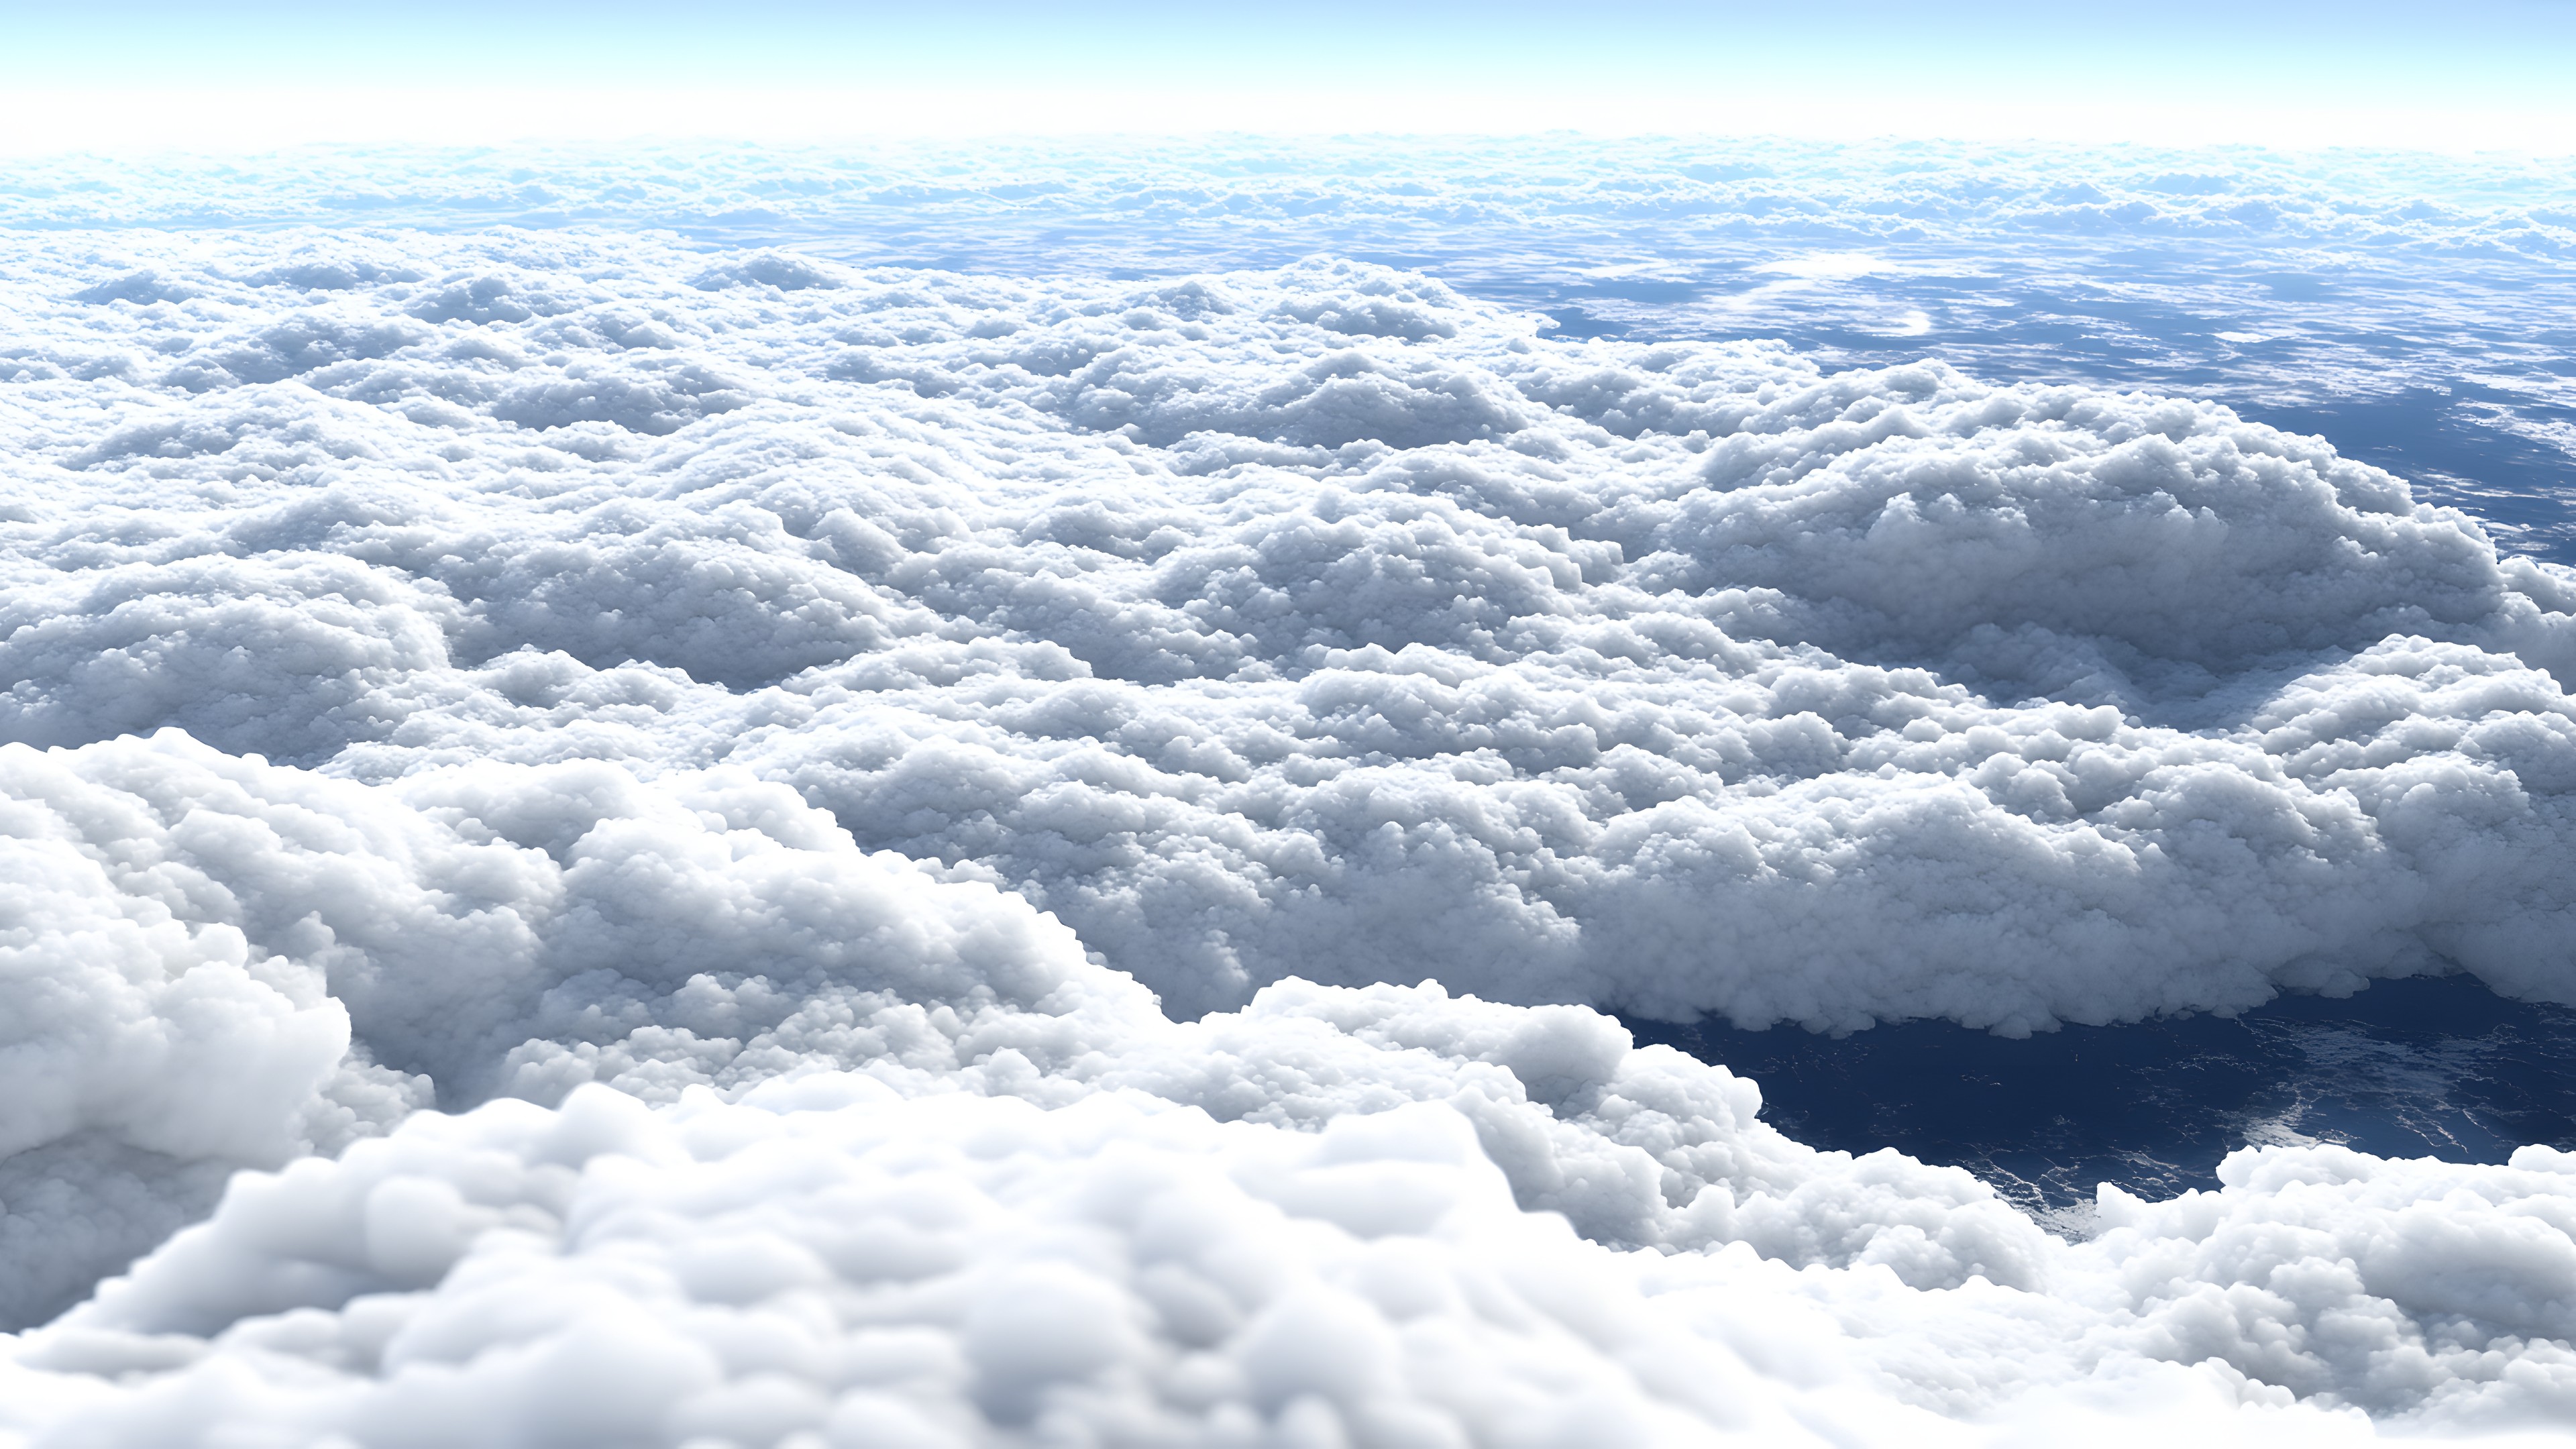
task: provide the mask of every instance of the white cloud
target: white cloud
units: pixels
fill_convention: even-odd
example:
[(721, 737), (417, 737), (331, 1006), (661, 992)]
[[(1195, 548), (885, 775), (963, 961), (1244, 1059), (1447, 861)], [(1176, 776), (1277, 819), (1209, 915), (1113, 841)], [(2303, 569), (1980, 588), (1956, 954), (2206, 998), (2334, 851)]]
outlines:
[(0, 390), (2, 731), (0, 964), (35, 1008), (0, 1024), (0, 1230), (19, 1322), (45, 1317), (250, 1167), (210, 1219), (1, 1357), (0, 1424), (36, 1443), (326, 1439), (971, 1442), (1003, 1431), (1437, 1443), (1914, 1433), (1961, 1437), (2154, 1404), (2212, 1434), (2367, 1434), (2339, 1405), (2432, 1431), (2563, 1419), (2576, 1362), (2557, 1278), (2576, 1272), (2559, 1155), (2467, 1168), (2291, 1146), (2237, 1156), (2218, 1190), (2157, 1206), (2106, 1196), (2098, 1240), (2060, 1243), (1960, 1171), (1808, 1150), (1758, 1123), (1756, 1090), (1566, 1003), (1831, 1025), (1931, 1014), (2011, 1031), (2212, 1008), (2457, 962), (2510, 995), (2569, 1000), (2576, 574), (2514, 558), (2392, 477), (2209, 405), (2072, 388), (1992, 388), (1932, 364), (1830, 376), (1777, 346), (1564, 343), (1424, 277), (1335, 261), (1173, 282), (1039, 282), (692, 253), (661, 240), (560, 233), (336, 239), (92, 234), (29, 242), (5, 281), (18, 379)]
[[(2347, 132), (2331, 154), (2225, 149), (2107, 149), (1949, 141), (1899, 146), (1730, 138), (1456, 138), (1401, 141), (1245, 136), (1170, 142), (870, 140), (829, 147), (521, 146), (485, 151), (319, 146), (230, 159), (55, 157), (24, 161), (0, 196), (0, 223), (28, 229), (335, 225), (329, 263), (297, 262), (299, 286), (345, 286), (410, 263), (369, 250), (352, 228), (600, 225), (665, 230), (741, 246), (791, 242), (824, 254), (1034, 276), (1176, 273), (1274, 267), (1310, 254), (1429, 258), (1460, 291), (1552, 311), (1573, 330), (1645, 337), (1767, 335), (1797, 338), (1830, 365), (1942, 355), (1974, 375), (2192, 392), (2251, 409), (2300, 409), (2300, 430), (2329, 426), (2315, 416), (2393, 398), (2403, 431), (2351, 432), (2408, 460), (2472, 455), (2519, 495), (2527, 545), (2576, 560), (2533, 457), (2497, 427), (2542, 444), (2566, 422), (2563, 380), (2550, 373), (2576, 241), (2563, 167), (2530, 157), (2356, 151)], [(138, 255), (86, 274), (82, 286), (192, 285)], [(1824, 285), (1760, 268), (1857, 255), (1886, 265)], [(2222, 345), (2219, 331), (2271, 338), (2263, 348)], [(393, 114), (384, 102), (331, 113)]]
[(652, 244), (562, 237), (415, 257), (416, 279), (312, 298), (200, 270), (192, 302), (70, 301), (80, 263), (28, 289), (60, 352), (123, 347), (132, 381), (26, 383), (8, 729), (50, 746), (176, 725), (219, 747), (371, 781), (476, 759), (612, 759), (647, 775), (726, 762), (826, 806), (858, 838), (1025, 892), (1185, 1012), (1228, 1006), (1289, 973), (1356, 982), (1430, 974), (1483, 995), (1838, 1025), (1927, 1013), (2011, 1029), (2256, 1003), (2273, 991), (2458, 961), (2509, 991), (2564, 996), (2551, 853), (2569, 830), (2571, 587), (2563, 571), (2497, 555), (2467, 520), (2412, 503), (2396, 479), (2201, 404), (1975, 383), (1932, 365), (1826, 377), (1776, 348), (1535, 344), (1525, 323), (1417, 278), (1332, 263), (1183, 283), (1053, 285), (798, 267), (799, 288), (723, 283)]

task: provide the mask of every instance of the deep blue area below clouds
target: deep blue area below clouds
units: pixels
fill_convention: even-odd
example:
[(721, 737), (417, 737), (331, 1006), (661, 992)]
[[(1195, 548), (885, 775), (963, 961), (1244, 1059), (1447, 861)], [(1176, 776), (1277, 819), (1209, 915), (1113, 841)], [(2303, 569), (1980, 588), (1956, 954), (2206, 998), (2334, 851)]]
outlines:
[(2576, 1009), (2501, 999), (2467, 975), (2382, 981), (2351, 998), (2285, 997), (2232, 1019), (2200, 1015), (2105, 1027), (2072, 1026), (2017, 1041), (1945, 1022), (1913, 1021), (1835, 1038), (1786, 1026), (1747, 1032), (1714, 1020), (1691, 1025), (1626, 1020), (1639, 1042), (1661, 1042), (1755, 1079), (1763, 1089), (1766, 1120), (1807, 1144), (1862, 1153), (1890, 1146), (1927, 1161), (1966, 1167), (2027, 1208), (2064, 1210), (2090, 1201), (2103, 1180), (2155, 1199), (2214, 1184), (2211, 1173), (2226, 1153), (2250, 1143), (2328, 1140), (2381, 1156), (2501, 1163), (2522, 1143), (2576, 1148)]

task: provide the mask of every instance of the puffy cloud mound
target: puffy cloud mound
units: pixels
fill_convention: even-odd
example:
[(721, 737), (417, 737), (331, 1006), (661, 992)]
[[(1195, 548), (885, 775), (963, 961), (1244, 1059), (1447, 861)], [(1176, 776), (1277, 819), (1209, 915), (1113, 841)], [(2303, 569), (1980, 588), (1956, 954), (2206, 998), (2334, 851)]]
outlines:
[[(2350, 1405), (2430, 1431), (2548, 1422), (2576, 1406), (2566, 1285), (2576, 1281), (2576, 1159), (2535, 1147), (2501, 1168), (2374, 1160), (2337, 1148), (2247, 1150), (2214, 1191), (2149, 1205), (2106, 1186), (2092, 1241), (2055, 1240), (1961, 1170), (1806, 1149), (1758, 1121), (1758, 1090), (1578, 1007), (1509, 1007), (1421, 987), (1273, 985), (1242, 1010), (1178, 1022), (1023, 901), (866, 852), (788, 790), (724, 771), (639, 783), (618, 767), (480, 765), (369, 787), (225, 756), (175, 733), (45, 755), (9, 748), (25, 838), (62, 861), (48, 917), (95, 922), (99, 980), (53, 977), (71, 1009), (35, 1037), (81, 1065), (9, 1054), (18, 1179), (126, 1211), (129, 1237), (70, 1200), (50, 1250), (132, 1251), (206, 1192), (208, 1170), (245, 1163), (212, 1215), (10, 1348), (0, 1399), (29, 1443), (223, 1444), (245, 1433), (366, 1443), (751, 1443), (1006, 1442), (1014, 1434), (1195, 1442), (1692, 1443), (1722, 1431), (1830, 1440), (2156, 1409), (2250, 1436), (2351, 1429), (2328, 1411)], [(431, 1084), (390, 1063), (425, 1069), (458, 1114), (416, 1111)]]
[[(12, 1152), (158, 1154), (176, 1193), (201, 1193), (204, 1162), (269, 1166), (383, 1131), (432, 1099), (458, 1106), (501, 1094), (550, 1102), (595, 1081), (656, 1103), (709, 1087), (733, 1094), (818, 1071), (864, 1073), (906, 1094), (1014, 1093), (1054, 1107), (1119, 1090), (1297, 1130), (1410, 1101), (1454, 1102), (1476, 1123), (1520, 1196), (1616, 1243), (1700, 1242), (1707, 1227), (1672, 1215), (1713, 1182), (1745, 1197), (1738, 1230), (1801, 1262), (1893, 1253), (1910, 1279), (2029, 1278), (2037, 1232), (1962, 1174), (1914, 1167), (1914, 1188), (1808, 1188), (1826, 1160), (1757, 1127), (1752, 1088), (1662, 1049), (1632, 1054), (1625, 1032), (1590, 1011), (1453, 1001), (1441, 988), (1274, 986), (1243, 1012), (1174, 1024), (1134, 980), (1093, 963), (1064, 926), (983, 883), (941, 881), (902, 858), (869, 854), (788, 790), (728, 771), (641, 784), (613, 765), (465, 767), (372, 788), (225, 755), (174, 732), (47, 754), (2, 746), (27, 891), (18, 919), (44, 927), (12, 956), (34, 1010), (13, 1020), (6, 1065)], [(1797, 1190), (1842, 1192), (1842, 1226), (1822, 1234), (1770, 1200)], [(92, 1276), (166, 1233), (98, 1231)], [(1913, 1231), (1879, 1246), (1878, 1212)]]
[(1977, 1436), (2073, 1418), (2269, 1438), (2510, 1427), (2576, 1412), (2576, 1189), (2555, 1152), (2477, 1168), (2305, 1149), (2240, 1153), (2214, 1190), (2152, 1205), (2106, 1189), (2091, 1239), (2059, 1241), (1959, 1170), (1810, 1150), (1763, 1125), (1753, 1083), (1630, 1038), (1591, 1006), (1840, 1027), (1919, 1014), (2026, 1032), (2458, 965), (2514, 995), (2574, 1000), (2576, 582), (2325, 446), (2169, 398), (1982, 385), (1934, 364), (1828, 376), (1777, 347), (1560, 342), (1422, 276), (1332, 261), (1173, 283), (1021, 283), (561, 233), (476, 239), (73, 236), (30, 244), (0, 285), (22, 328), (0, 401), (0, 857), (0, 1318), (0, 1443), (1568, 1443)]
[[(520, 1093), (563, 1100), (419, 1113), (339, 1154), (235, 1178), (217, 1210), (0, 1359), (1, 1410), (30, 1443), (482, 1442), (967, 1444), (1055, 1438), (1185, 1443), (1585, 1444), (1967, 1436), (2141, 1412), (2236, 1438), (2369, 1437), (2352, 1406), (2432, 1432), (2553, 1422), (2576, 1397), (2571, 1158), (2535, 1147), (2501, 1168), (2379, 1161), (2335, 1148), (2247, 1150), (2213, 1191), (2148, 1205), (2106, 1187), (2093, 1241), (2054, 1240), (1959, 1170), (1802, 1148), (1760, 1123), (1754, 1086), (1571, 1007), (1513, 1008), (1420, 988), (1274, 985), (1243, 1011), (1176, 1023), (1024, 903), (859, 850), (779, 790), (716, 779), (647, 791), (611, 772), (486, 768), (396, 801), (166, 739), (78, 751), (82, 773), (194, 790), (237, 867), (406, 917), (402, 943), (349, 946), (308, 912), (295, 947), (261, 958), (269, 980), (365, 979), (350, 1011), (376, 1052), (480, 1063)], [(349, 1067), (307, 1061), (308, 1101), (225, 1110), (348, 1127)], [(484, 971), (429, 943), (479, 917), (520, 927), (518, 955)], [(581, 1012), (489, 1002), (553, 982)], [(303, 841), (254, 834), (255, 820), (301, 822)], [(209, 914), (243, 899), (210, 883), (193, 892)], [(214, 973), (207, 994), (276, 989)], [(760, 967), (677, 977), (676, 961)], [(93, 1108), (94, 1137), (136, 1129)], [(171, 1073), (173, 1095), (224, 1087)]]
[(723, 764), (790, 787), (861, 841), (1026, 894), (1184, 1015), (1232, 1007), (1289, 974), (1346, 984), (1431, 977), (1483, 996), (1844, 1027), (1924, 1013), (2012, 1030), (2216, 1007), (2450, 961), (2513, 993), (2569, 997), (2569, 789), (2576, 784), (2576, 583), (2325, 446), (2170, 398), (1981, 385), (1933, 364), (1827, 376), (1776, 348), (1556, 342), (1425, 277), (1342, 263), (1130, 286), (850, 271), (776, 252), (715, 260), (645, 242), (557, 234), (347, 255), (271, 242), (60, 243), (20, 268), (13, 300), (58, 366), (7, 401), (13, 498), (0, 730), (29, 744), (74, 745), (173, 725), (223, 749), (377, 783), (480, 759), (617, 762), (643, 778)]

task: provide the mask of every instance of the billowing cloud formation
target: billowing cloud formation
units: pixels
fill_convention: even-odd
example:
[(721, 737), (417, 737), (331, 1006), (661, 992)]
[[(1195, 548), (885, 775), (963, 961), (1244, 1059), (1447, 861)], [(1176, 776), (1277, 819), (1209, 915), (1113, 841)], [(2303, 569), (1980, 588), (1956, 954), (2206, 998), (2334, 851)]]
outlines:
[[(2149, 1205), (2106, 1187), (2093, 1242), (2057, 1241), (1960, 1170), (1802, 1148), (1759, 1122), (1755, 1087), (1573, 1007), (1511, 1008), (1424, 987), (1275, 985), (1244, 1010), (1178, 1023), (1023, 902), (858, 848), (785, 790), (721, 772), (640, 786), (615, 768), (483, 765), (368, 788), (226, 757), (174, 734), (19, 760), (13, 793), (53, 805), (67, 920), (84, 900), (163, 952), (118, 974), (158, 988), (155, 1060), (110, 1021), (78, 1042), (101, 1089), (63, 1109), (93, 1149), (275, 1160), (380, 1131), (417, 1100), (418, 1080), (326, 1049), (350, 1033), (475, 1095), (559, 1096), (407, 1118), (387, 1136), (234, 1183), (215, 1215), (17, 1346), (1, 1400), (37, 1443), (212, 1443), (247, 1430), (371, 1443), (779, 1441), (973, 1443), (1016, 1429), (1211, 1442), (1346, 1433), (1355, 1443), (1690, 1442), (1728, 1428), (1791, 1437), (1948, 1431), (1936, 1416), (2018, 1419), (2150, 1404), (2272, 1434), (2278, 1416), (2232, 1406), (2350, 1405), (2438, 1430), (2552, 1420), (2569, 1409), (2570, 1159), (2533, 1147), (2502, 1168), (2377, 1161), (2338, 1148), (2250, 1149), (2229, 1161), (2219, 1190)], [(120, 1008), (110, 988), (71, 978), (101, 1018)], [(65, 1070), (11, 1080), (13, 1111)]]
[(1421, 276), (1339, 262), (1153, 284), (1015, 282), (564, 234), (464, 241), (67, 240), (32, 249), (8, 278), (19, 380), (7, 389), (0, 966), (29, 1008), (0, 1023), (0, 1236), (14, 1321), (45, 1320), (239, 1178), (209, 1219), (11, 1350), (0, 1400), (33, 1442), (684, 1442), (989, 1442), (1012, 1433), (1174, 1442), (1492, 1443), (1892, 1432), (2143, 1406), (2264, 1432), (2360, 1433), (2336, 1405), (2443, 1429), (2563, 1417), (2571, 1407), (2569, 1179), (2545, 1148), (2496, 1168), (2384, 1162), (2329, 1148), (2241, 1153), (2218, 1190), (2159, 1205), (2107, 1193), (2092, 1241), (2054, 1240), (1960, 1171), (1808, 1150), (1759, 1123), (1753, 1085), (1627, 1035), (1580, 1004), (1834, 1026), (1926, 1014), (2009, 1030), (2209, 1008), (2453, 963), (2511, 994), (2568, 1000), (2576, 814), (2576, 574), (2514, 557), (2387, 475), (2206, 404), (1978, 383), (1932, 364), (1828, 377), (1780, 348), (1559, 342)]
[[(0, 227), (291, 226), (319, 217), (436, 230), (579, 224), (656, 229), (743, 248), (792, 244), (839, 256), (1023, 276), (1182, 274), (1273, 268), (1310, 254), (1430, 259), (1453, 287), (1546, 311), (1573, 332), (1665, 337), (1776, 336), (1842, 365), (1909, 359), (1929, 349), (1983, 378), (2078, 382), (2212, 397), (2402, 459), (2415, 487), (2471, 500), (2520, 547), (2576, 562), (2576, 526), (2552, 495), (2576, 448), (2576, 397), (2552, 365), (2576, 343), (2576, 193), (2553, 158), (2356, 151), (2285, 155), (2245, 146), (2192, 150), (1918, 142), (1899, 147), (1742, 139), (1234, 137), (1165, 142), (892, 143), (815, 149), (620, 146), (612, 149), (402, 150), (319, 147), (227, 162), (64, 157), (20, 162), (0, 195)], [(336, 251), (330, 259), (254, 264), (258, 274), (316, 290), (358, 290), (412, 264)], [(186, 271), (136, 257), (82, 280), (83, 288), (192, 288)]]
[[(1553, 343), (1422, 278), (1335, 263), (1161, 285), (1054, 287), (918, 274), (870, 277), (761, 253), (716, 264), (642, 244), (556, 238), (373, 258), (204, 258), (184, 302), (92, 301), (70, 250), (26, 285), (60, 375), (20, 385), (4, 729), (31, 745), (76, 745), (173, 725), (218, 748), (373, 782), (473, 760), (613, 761), (644, 777), (720, 763), (789, 787), (860, 840), (1022, 892), (1185, 1015), (1234, 1005), (1287, 974), (1350, 984), (1431, 976), (1478, 995), (1845, 1026), (1922, 1013), (2011, 1029), (2215, 1007), (2451, 959), (2510, 992), (2566, 997), (2576, 733), (2561, 681), (2576, 662), (2576, 585), (2323, 447), (2181, 401), (1981, 386), (1931, 364), (1825, 378), (1777, 349)], [(318, 293), (284, 280), (325, 263), (394, 280)]]

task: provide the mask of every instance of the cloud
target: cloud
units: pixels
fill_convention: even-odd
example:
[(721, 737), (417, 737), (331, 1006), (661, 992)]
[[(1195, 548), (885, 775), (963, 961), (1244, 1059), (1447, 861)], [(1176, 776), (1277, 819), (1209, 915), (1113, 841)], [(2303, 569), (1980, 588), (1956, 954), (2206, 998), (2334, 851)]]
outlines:
[[(2055, 1240), (1961, 1170), (1807, 1149), (1761, 1123), (1755, 1085), (1628, 1036), (1592, 1007), (1840, 1027), (1929, 1014), (2008, 1031), (2208, 1009), (2458, 965), (2513, 996), (2569, 1000), (2576, 573), (2512, 556), (2390, 475), (2204, 402), (1980, 382), (1933, 363), (1830, 375), (1778, 345), (1569, 342), (1420, 275), (1328, 258), (1174, 284), (834, 269), (605, 234), (384, 235), (346, 265), (255, 236), (36, 241), (5, 283), (32, 367), (4, 395), (0, 961), (24, 1007), (0, 1027), (0, 1252), (10, 1255), (0, 1428), (33, 1442), (186, 1443), (238, 1432), (377, 1440), (988, 1442), (1004, 1432), (1406, 1443), (1940, 1434), (2153, 1409), (2212, 1433), (2359, 1432), (2342, 1406), (2433, 1432), (2550, 1421), (2568, 1403), (2566, 1175), (2547, 1148), (2495, 1167), (2388, 1162), (2320, 1146), (2239, 1153), (2212, 1191), (2151, 1205), (2106, 1190), (2092, 1241)], [(81, 296), (145, 267), (183, 301)]]
[(69, 746), (172, 725), (227, 750), (373, 782), (473, 760), (612, 760), (646, 778), (722, 763), (791, 788), (861, 841), (1026, 894), (1185, 1015), (1230, 1006), (1291, 973), (1349, 984), (1430, 976), (1489, 997), (1843, 1027), (1926, 1014), (2014, 1031), (2206, 1008), (2456, 962), (2511, 993), (2564, 998), (2566, 890), (2546, 864), (2568, 841), (2576, 587), (2374, 469), (2205, 403), (1976, 382), (1933, 363), (1829, 375), (1771, 346), (1535, 342), (1528, 322), (1415, 276), (1333, 261), (1180, 284), (1035, 284), (926, 273), (852, 275), (838, 288), (704, 287), (705, 261), (646, 242), (561, 236), (431, 244), (379, 283), (306, 304), (204, 273), (205, 299), (165, 319), (29, 299), (61, 346), (151, 348), (176, 375), (325, 310), (358, 336), (477, 275), (554, 303), (443, 319), (390, 350), (263, 382), (33, 386), (24, 416), (8, 731), (28, 743)]

